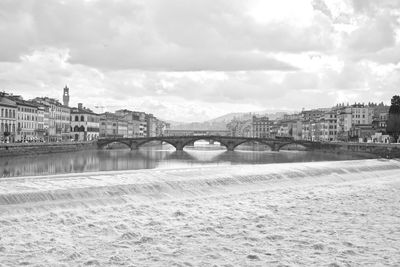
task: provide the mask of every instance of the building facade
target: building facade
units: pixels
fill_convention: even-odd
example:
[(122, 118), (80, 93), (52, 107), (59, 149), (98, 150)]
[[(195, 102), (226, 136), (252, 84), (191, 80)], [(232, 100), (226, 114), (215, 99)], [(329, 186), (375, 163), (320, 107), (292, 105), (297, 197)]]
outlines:
[(31, 101), (44, 106), (44, 120), (45, 138), (47, 141), (54, 142), (66, 141), (70, 140), (72, 136), (71, 131), (71, 109), (67, 106), (63, 105), (57, 100), (52, 98), (44, 97), (37, 97)]
[(0, 93), (0, 143), (4, 143), (13, 142), (16, 140), (17, 120), (17, 106), (16, 102), (6, 97), (5, 93)]
[(16, 97), (13, 99), (17, 104), (17, 128), (16, 141), (25, 142), (35, 141), (38, 139), (37, 134), (37, 126), (38, 106), (31, 102), (23, 100), (22, 97)]
[(259, 117), (253, 116), (252, 119), (252, 137), (259, 138), (266, 138), (271, 136), (271, 132), (270, 129), (271, 127), (271, 123), (268, 117), (264, 116), (263, 117)]
[(98, 139), (100, 134), (100, 116), (89, 109), (83, 107), (82, 104), (78, 104), (78, 108), (72, 108), (71, 113), (71, 129), (73, 140), (78, 141), (93, 141)]

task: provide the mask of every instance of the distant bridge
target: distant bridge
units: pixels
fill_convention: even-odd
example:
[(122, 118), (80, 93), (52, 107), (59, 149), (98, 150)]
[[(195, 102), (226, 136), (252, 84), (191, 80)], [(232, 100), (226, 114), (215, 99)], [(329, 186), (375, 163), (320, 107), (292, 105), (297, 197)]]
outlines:
[(206, 135), (202, 135), (200, 136), (167, 136), (151, 137), (129, 138), (100, 138), (97, 142), (98, 148), (103, 148), (112, 143), (120, 143), (126, 145), (132, 150), (138, 149), (145, 144), (154, 141), (165, 142), (170, 144), (175, 147), (176, 150), (183, 150), (184, 146), (190, 145), (199, 140), (207, 140), (217, 142), (226, 147), (228, 151), (233, 151), (240, 145), (246, 143), (257, 143), (269, 146), (272, 151), (278, 151), (286, 146), (293, 144), (299, 145), (308, 150), (321, 149), (334, 149), (339, 145), (332, 143), (327, 143), (315, 142), (300, 140), (293, 140), (289, 138), (259, 138), (237, 137), (228, 136)]

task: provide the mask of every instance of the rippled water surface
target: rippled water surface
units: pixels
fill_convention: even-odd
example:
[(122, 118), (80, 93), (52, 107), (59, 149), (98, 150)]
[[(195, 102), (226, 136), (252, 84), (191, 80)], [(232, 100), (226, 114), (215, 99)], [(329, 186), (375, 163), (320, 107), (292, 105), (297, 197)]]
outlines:
[(144, 147), (137, 151), (133, 151), (126, 149), (104, 150), (95, 150), (64, 153), (44, 154), (40, 155), (16, 157), (0, 157), (0, 177), (26, 176), (39, 175), (101, 171), (122, 170), (150, 169), (161, 168), (174, 168), (198, 166), (252, 164), (283, 163), (288, 162), (329, 161), (341, 160), (358, 159), (360, 158), (354, 155), (325, 153), (309, 151), (279, 151), (281, 152), (238, 150), (233, 152), (229, 152), (216, 145), (207, 147), (201, 146), (188, 148), (183, 151), (177, 151), (169, 145), (161, 146)]

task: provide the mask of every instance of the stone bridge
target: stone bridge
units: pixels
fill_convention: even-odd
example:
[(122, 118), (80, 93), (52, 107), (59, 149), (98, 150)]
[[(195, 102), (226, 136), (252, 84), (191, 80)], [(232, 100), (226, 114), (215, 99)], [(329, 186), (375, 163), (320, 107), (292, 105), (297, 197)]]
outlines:
[(238, 146), (245, 143), (253, 143), (255, 142), (269, 146), (272, 151), (278, 151), (286, 146), (290, 144), (295, 144), (300, 145), (306, 149), (310, 150), (319, 149), (335, 149), (335, 144), (315, 142), (300, 140), (293, 140), (289, 138), (254, 138), (242, 137), (220, 136), (209, 135), (205, 136), (168, 136), (150, 137), (128, 138), (100, 138), (97, 142), (98, 148), (103, 148), (112, 143), (121, 143), (126, 145), (132, 150), (139, 149), (140, 146), (153, 141), (165, 142), (170, 144), (175, 147), (178, 151), (183, 149), (185, 146), (190, 145), (199, 140), (206, 140), (218, 142), (222, 145), (226, 147), (228, 151), (233, 151)]

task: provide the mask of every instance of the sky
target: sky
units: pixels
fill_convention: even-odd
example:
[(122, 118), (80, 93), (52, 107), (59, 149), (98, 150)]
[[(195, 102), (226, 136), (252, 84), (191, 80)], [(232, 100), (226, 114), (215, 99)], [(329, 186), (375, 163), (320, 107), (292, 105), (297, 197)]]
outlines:
[(72, 107), (80, 102), (98, 112), (125, 108), (144, 111), (163, 119), (186, 122), (207, 120), (232, 112), (251, 112), (264, 110), (293, 112), (313, 108), (334, 106), (338, 103), (379, 102), (389, 103), (392, 96), (400, 93), (400, 0), (196, 0), (29, 0), (0, 0), (0, 90), (21, 95), (28, 99), (38, 96), (48, 96), (61, 100), (64, 86), (69, 86)]

